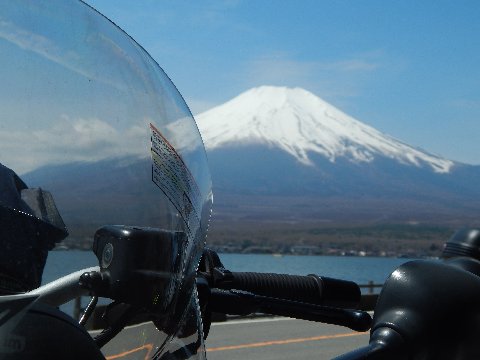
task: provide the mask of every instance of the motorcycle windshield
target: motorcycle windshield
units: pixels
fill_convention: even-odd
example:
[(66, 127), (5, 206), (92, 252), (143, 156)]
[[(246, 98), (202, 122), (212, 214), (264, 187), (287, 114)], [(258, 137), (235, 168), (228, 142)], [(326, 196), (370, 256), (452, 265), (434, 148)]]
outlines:
[[(109, 349), (110, 354), (123, 354), (129, 358), (176, 356), (176, 350), (189, 344), (187, 354), (182, 352), (181, 359), (193, 356), (204, 346), (199, 331), (200, 318), (193, 279), (203, 250), (212, 204), (211, 180), (203, 143), (189, 108), (176, 88), (160, 67), (139, 44), (106, 18), (81, 1), (52, 0), (45, 2), (24, 0), (0, 2), (0, 68), (2, 83), (0, 87), (0, 216), (2, 224), (2, 251), (0, 257), (0, 286), (3, 294), (27, 291), (39, 286), (48, 251), (60, 244), (64, 248), (91, 249), (95, 231), (105, 225), (126, 225), (132, 228), (157, 229), (177, 234), (160, 255), (146, 247), (140, 257), (145, 263), (168, 262), (162, 271), (171, 271), (168, 293), (170, 303), (163, 310), (177, 312), (164, 318), (179, 322), (179, 327), (164, 334), (153, 325), (147, 347), (141, 327), (128, 329), (129, 348)], [(145, 346), (146, 351), (128, 352)]]

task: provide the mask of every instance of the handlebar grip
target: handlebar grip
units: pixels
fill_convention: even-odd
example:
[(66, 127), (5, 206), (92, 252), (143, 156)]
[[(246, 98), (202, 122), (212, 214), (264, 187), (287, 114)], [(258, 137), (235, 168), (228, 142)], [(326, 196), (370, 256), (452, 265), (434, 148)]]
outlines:
[(244, 272), (236, 272), (224, 271), (222, 280), (217, 283), (217, 287), (223, 289), (232, 289), (248, 291), (259, 295), (327, 306), (350, 308), (354, 308), (359, 304), (361, 296), (359, 286), (355, 283), (350, 281), (334, 279), (326, 277), (321, 277), (311, 274), (306, 276), (266, 273)]

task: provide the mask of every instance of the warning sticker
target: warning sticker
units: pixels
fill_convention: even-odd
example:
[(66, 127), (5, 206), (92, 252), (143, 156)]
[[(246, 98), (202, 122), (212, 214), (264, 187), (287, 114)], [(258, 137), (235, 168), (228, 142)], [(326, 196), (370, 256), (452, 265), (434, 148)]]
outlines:
[(200, 193), (197, 185), (193, 177), (180, 156), (168, 141), (153, 124), (150, 124), (151, 134), (152, 179), (152, 180), (165, 194), (175, 207), (182, 217), (190, 233), (194, 236), (200, 226), (200, 220), (199, 216), (201, 207)]

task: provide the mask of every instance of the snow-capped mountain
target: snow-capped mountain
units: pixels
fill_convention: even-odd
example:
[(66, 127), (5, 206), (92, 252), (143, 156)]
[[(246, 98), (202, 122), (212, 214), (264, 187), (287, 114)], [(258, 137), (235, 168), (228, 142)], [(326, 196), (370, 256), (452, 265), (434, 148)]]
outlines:
[(245, 92), (231, 100), (196, 117), (199, 129), (205, 143), (212, 173), (217, 213), (236, 214), (243, 211), (244, 217), (262, 217), (268, 212), (288, 216), (318, 218), (343, 217), (347, 218), (394, 219), (409, 218), (448, 219), (452, 216), (475, 216), (480, 209), (471, 199), (480, 198), (480, 167), (458, 163), (408, 145), (353, 118), (308, 91), (298, 88), (262, 86)]
[(224, 104), (198, 115), (196, 119), (207, 149), (211, 150), (234, 145), (265, 145), (283, 150), (302, 164), (313, 166), (311, 154), (319, 154), (333, 163), (340, 157), (356, 163), (368, 163), (379, 157), (394, 159), (400, 163), (430, 168), (437, 173), (448, 173), (454, 164), (453, 162), (405, 144), (353, 118), (304, 89), (266, 86), (262, 86), (245, 92)]

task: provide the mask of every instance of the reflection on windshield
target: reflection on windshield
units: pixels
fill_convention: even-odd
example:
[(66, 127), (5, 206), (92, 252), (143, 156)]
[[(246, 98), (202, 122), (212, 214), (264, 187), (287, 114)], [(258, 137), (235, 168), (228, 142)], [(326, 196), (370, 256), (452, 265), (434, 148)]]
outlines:
[[(84, 200), (97, 195), (95, 189), (121, 187), (118, 183), (124, 182), (123, 196), (127, 197), (126, 188), (135, 189), (135, 196), (141, 196), (141, 187), (150, 193), (156, 192), (139, 174), (151, 177), (148, 160), (150, 156), (150, 124), (156, 127), (176, 150), (191, 173), (203, 198), (210, 197), (210, 177), (202, 175), (207, 167), (202, 141), (189, 110), (173, 85), (153, 60), (130, 38), (101, 16), (91, 16), (92, 10), (83, 4), (58, 2), (55, 14), (49, 8), (34, 2), (25, 2), (21, 11), (12, 3), (3, 4), (0, 16), (0, 42), (6, 56), (0, 57), (4, 85), (0, 91), (0, 102), (2, 106), (2, 126), (0, 130), (0, 161), (39, 186), (49, 186), (53, 193), (59, 192), (59, 202), (71, 213), (76, 212), (65, 189), (71, 189), (69, 197)], [(91, 196), (78, 190), (81, 186), (75, 179), (83, 181), (90, 179)], [(63, 12), (77, 14), (74, 20), (59, 16)], [(142, 226), (156, 226), (160, 224), (143, 219)], [(108, 184), (108, 179), (114, 175), (117, 184)], [(104, 185), (94, 186), (100, 175)], [(194, 206), (197, 210), (203, 208), (203, 200)], [(104, 221), (115, 220), (104, 214)], [(119, 178), (116, 173), (121, 168), (123, 176)], [(46, 179), (45, 172), (56, 174)], [(80, 215), (72, 214), (78, 223)], [(120, 214), (119, 223), (126, 217)], [(142, 162), (146, 170), (140, 170)], [(145, 184), (131, 183), (135, 180)], [(85, 206), (96, 207), (94, 203)]]
[[(203, 249), (212, 203), (211, 182), (203, 143), (191, 113), (177, 89), (154, 60), (132, 39), (108, 20), (83, 3), (74, 1), (52, 0), (47, 3), (27, 0), (20, 2), (0, 2), (0, 67), (2, 74), (2, 86), (0, 90), (0, 163), (9, 169), (7, 180), (18, 178), (22, 186), (10, 187), (18, 201), (10, 204), (6, 198), (1, 201), (1, 209), (9, 212), (8, 230), (12, 237), (2, 236), (5, 251), (1, 266), (5, 268), (24, 265), (10, 276), (16, 278), (35, 273), (16, 257), (21, 252), (23, 260), (35, 265), (36, 279), (28, 288), (38, 286), (48, 249), (68, 234), (62, 245), (67, 248), (91, 249), (94, 232), (103, 225), (116, 224), (128, 225), (140, 232), (176, 233), (183, 234), (182, 240), (163, 251), (151, 252), (146, 249), (135, 249), (144, 266), (167, 259), (179, 265), (162, 273), (162, 277), (171, 278), (169, 293), (173, 303), (162, 317), (172, 323), (163, 324), (168, 334), (163, 340), (154, 327), (152, 346), (138, 347), (140, 339), (137, 329), (127, 347), (116, 355), (138, 348), (138, 353), (173, 354), (187, 343), (194, 343), (189, 356), (204, 346), (198, 334), (199, 318), (195, 294), (194, 276)], [(25, 242), (11, 240), (27, 228), (20, 212), (34, 224), (37, 238), (46, 233), (51, 242), (37, 250), (29, 244), (34, 237), (24, 235)], [(57, 205), (59, 221), (53, 221), (53, 211), (32, 211), (39, 202), (32, 201), (43, 198), (43, 209), (48, 209), (47, 203)], [(162, 349), (160, 344), (166, 339), (175, 336), (176, 349)], [(161, 302), (155, 297), (144, 303)], [(124, 268), (128, 264), (124, 261), (118, 268)], [(128, 239), (117, 239), (119, 244)]]

